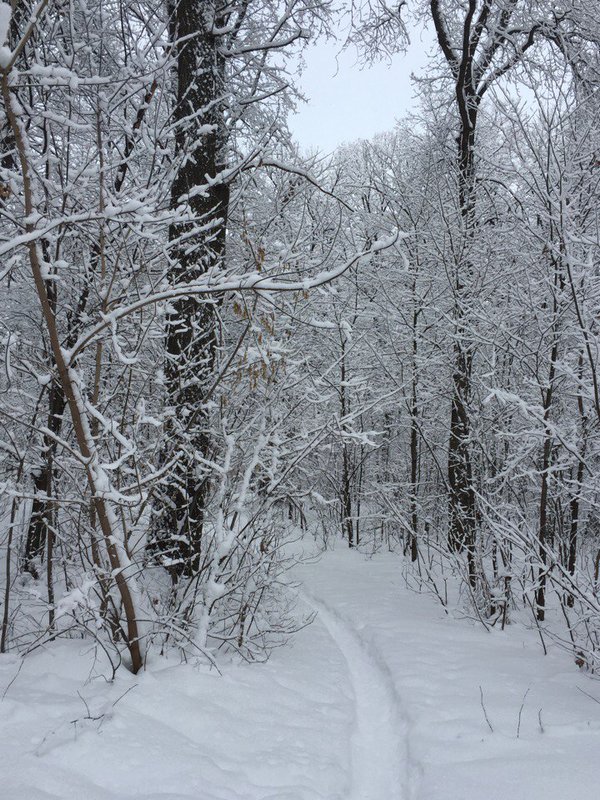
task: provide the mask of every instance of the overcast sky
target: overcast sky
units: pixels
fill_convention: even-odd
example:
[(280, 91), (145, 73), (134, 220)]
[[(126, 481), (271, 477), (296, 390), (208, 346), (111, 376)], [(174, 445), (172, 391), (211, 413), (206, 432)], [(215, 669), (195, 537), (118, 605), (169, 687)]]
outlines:
[(306, 50), (304, 56), (306, 68), (298, 82), (309, 103), (300, 107), (298, 113), (291, 116), (289, 122), (293, 134), (303, 148), (316, 148), (324, 152), (330, 152), (341, 143), (369, 137), (393, 127), (396, 119), (401, 118), (414, 104), (414, 87), (410, 79), (411, 72), (419, 74), (426, 62), (426, 54), (431, 44), (431, 33), (413, 31), (407, 54), (395, 56), (391, 63), (381, 62), (369, 68), (359, 68), (355, 52), (351, 49), (340, 53), (340, 44), (333, 42), (319, 42)]

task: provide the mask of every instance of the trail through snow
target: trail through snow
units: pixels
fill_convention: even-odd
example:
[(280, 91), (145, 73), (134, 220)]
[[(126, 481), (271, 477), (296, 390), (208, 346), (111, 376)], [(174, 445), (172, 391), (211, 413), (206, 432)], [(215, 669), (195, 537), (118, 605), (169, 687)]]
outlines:
[[(296, 570), (307, 603), (318, 611), (317, 619), (263, 665), (224, 664), (222, 676), (206, 667), (157, 658), (143, 675), (133, 676), (122, 670), (108, 683), (102, 654), (82, 640), (56, 642), (31, 654), (23, 663), (15, 654), (0, 656), (0, 800), (484, 800), (578, 800), (597, 797), (600, 780), (600, 684), (577, 670), (568, 654), (554, 649), (544, 658), (536, 632), (514, 625), (487, 633), (479, 624), (447, 614), (432, 597), (409, 591), (404, 584), (399, 556), (385, 553), (371, 559), (342, 548)], [(482, 709), (482, 696), (493, 731), (488, 728)]]
[[(401, 703), (410, 755), (407, 774), (410, 800), (575, 800), (599, 797), (600, 775), (600, 682), (578, 671), (568, 653), (552, 646), (544, 657), (537, 632), (516, 624), (488, 631), (475, 621), (463, 618), (460, 612), (445, 611), (434, 596), (406, 589), (399, 557), (384, 553), (367, 560), (358, 554), (338, 549), (311, 567), (309, 582), (312, 592), (349, 621), (362, 640), (368, 642), (385, 665)], [(488, 727), (482, 707), (482, 699), (494, 731)]]
[(408, 800), (408, 773), (409, 765), (407, 728), (400, 711), (400, 702), (388, 669), (377, 652), (342, 615), (317, 598), (306, 595), (307, 602), (318, 612), (318, 621), (324, 625), (345, 659), (354, 699), (354, 725), (351, 737), (351, 775), (349, 800)]

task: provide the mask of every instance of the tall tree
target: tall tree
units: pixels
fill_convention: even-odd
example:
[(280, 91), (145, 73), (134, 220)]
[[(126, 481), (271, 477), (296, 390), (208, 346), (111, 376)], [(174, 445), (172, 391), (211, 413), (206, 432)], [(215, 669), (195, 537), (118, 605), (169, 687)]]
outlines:
[(492, 86), (517, 68), (531, 48), (540, 40), (562, 41), (562, 30), (569, 20), (567, 11), (547, 11), (546, 4), (519, 0), (469, 0), (467, 4), (430, 0), (430, 12), (440, 50), (446, 63), (453, 86), (457, 151), (457, 201), (461, 231), (461, 245), (456, 255), (452, 284), (454, 299), (454, 366), (448, 456), (449, 521), (448, 542), (452, 550), (466, 549), (471, 582), (476, 583), (475, 543), (477, 518), (470, 421), (475, 338), (472, 327), (474, 322), (473, 294), (477, 280), (477, 137), (481, 103)]
[[(301, 0), (281, 4), (275, 0), (239, 0), (235, 2), (178, 0), (170, 6), (171, 38), (176, 60), (176, 88), (172, 119), (175, 142), (175, 171), (171, 191), (172, 223), (168, 234), (171, 241), (169, 283), (193, 282), (203, 275), (217, 275), (224, 270), (231, 187), (244, 169), (255, 163), (285, 140), (285, 116), (281, 116), (281, 98), (289, 100), (291, 88), (283, 70), (286, 50), (308, 38), (310, 29), (319, 27), (327, 17), (326, 4), (314, 4)], [(186, 297), (171, 304), (166, 321), (165, 387), (169, 418), (166, 460), (176, 454), (177, 466), (171, 471), (169, 485), (160, 498), (160, 547), (173, 575), (183, 571), (191, 575), (198, 567), (210, 477), (205, 465), (211, 454), (209, 394), (214, 375), (219, 323), (219, 301)]]

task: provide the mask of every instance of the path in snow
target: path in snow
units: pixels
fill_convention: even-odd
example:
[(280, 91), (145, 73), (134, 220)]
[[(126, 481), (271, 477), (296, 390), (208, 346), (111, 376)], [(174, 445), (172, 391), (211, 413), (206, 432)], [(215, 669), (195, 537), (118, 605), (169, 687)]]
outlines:
[[(451, 618), (432, 598), (405, 589), (401, 557), (384, 553), (370, 559), (341, 547), (315, 563), (299, 567), (295, 574), (318, 611), (318, 619), (273, 654), (268, 663), (249, 666), (225, 663), (222, 676), (203, 667), (156, 658), (146, 673), (136, 676), (120, 670), (114, 683), (105, 682), (106, 667), (87, 641), (61, 641), (39, 649), (22, 663), (16, 654), (0, 655), (0, 701), (0, 800), (490, 800), (579, 800), (598, 797), (600, 782), (600, 684), (577, 670), (568, 654), (554, 649), (544, 658), (536, 633), (517, 625), (488, 633), (479, 625)], [(488, 729), (481, 707), (481, 693), (494, 731)]]
[[(487, 631), (479, 624), (451, 611), (447, 615), (434, 597), (406, 589), (402, 561), (397, 555), (382, 553), (370, 559), (340, 547), (311, 567), (307, 579), (311, 592), (348, 620), (362, 641), (372, 642), (392, 678), (396, 692), (402, 700), (402, 714), (409, 722), (411, 800), (577, 800), (600, 797), (600, 682), (577, 670), (569, 653), (552, 646), (544, 657), (537, 632), (518, 624)], [(482, 707), (482, 696), (494, 732), (489, 730)], [(382, 737), (378, 745), (386, 747)]]
[(373, 646), (341, 615), (323, 601), (311, 596), (305, 595), (307, 601), (318, 613), (318, 620), (323, 624), (345, 659), (354, 699), (354, 722), (351, 737), (350, 767), (351, 771), (349, 800), (408, 800), (408, 740), (406, 726), (400, 712), (400, 704), (389, 670)]

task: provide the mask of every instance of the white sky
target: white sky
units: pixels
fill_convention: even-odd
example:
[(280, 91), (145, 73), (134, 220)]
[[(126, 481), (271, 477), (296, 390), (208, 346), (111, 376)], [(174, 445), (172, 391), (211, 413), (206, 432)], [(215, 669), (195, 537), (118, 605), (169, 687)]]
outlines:
[(418, 74), (427, 62), (426, 55), (432, 40), (429, 32), (412, 31), (411, 44), (406, 53), (395, 56), (391, 62), (379, 62), (369, 68), (360, 68), (355, 52), (352, 48), (340, 53), (340, 43), (321, 41), (304, 51), (304, 59), (307, 67), (297, 82), (309, 102), (300, 106), (298, 113), (290, 116), (289, 123), (294, 136), (304, 149), (316, 148), (326, 154), (342, 143), (370, 137), (379, 132), (390, 130), (396, 121), (414, 106), (414, 87), (410, 79), (411, 72)]

